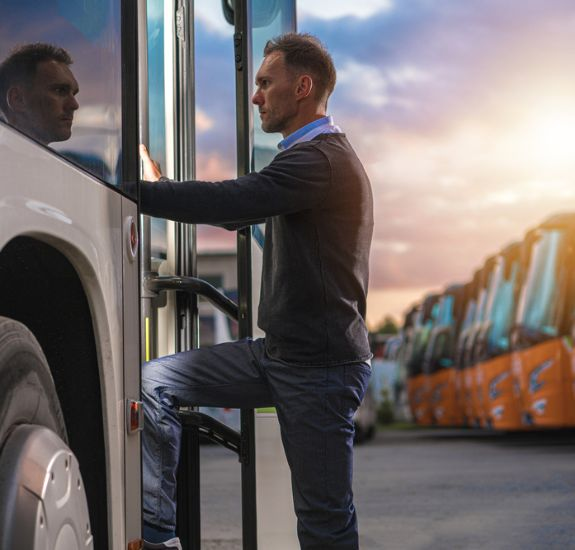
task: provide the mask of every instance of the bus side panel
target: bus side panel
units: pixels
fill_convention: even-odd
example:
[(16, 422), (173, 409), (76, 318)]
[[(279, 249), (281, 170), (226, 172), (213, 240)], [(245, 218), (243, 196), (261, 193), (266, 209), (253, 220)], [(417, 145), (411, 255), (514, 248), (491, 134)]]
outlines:
[(429, 387), (428, 377), (424, 373), (416, 376), (408, 378), (407, 384), (409, 404), (414, 418), (418, 425), (432, 425), (431, 407)]
[(480, 366), (483, 372), (482, 385), (481, 389), (487, 426), (501, 430), (517, 430), (522, 428), (520, 403), (513, 389), (513, 380), (511, 370), (511, 353), (484, 362)]
[[(110, 548), (120, 548), (124, 541), (124, 453), (125, 407), (123, 392), (122, 313), (122, 236), (121, 195), (79, 169), (6, 126), (0, 124), (0, 165), (2, 169), (0, 199), (0, 250), (14, 238), (22, 235), (44, 242), (60, 252), (68, 259), (79, 276), (89, 304), (94, 332), (101, 391), (106, 468), (107, 504)], [(65, 420), (82, 423), (81, 410), (76, 410), (73, 418)], [(54, 311), (54, 322), (65, 315), (66, 311)]]
[[(132, 222), (137, 228), (138, 218), (137, 207), (133, 202), (122, 198), (123, 240), (123, 343), (124, 365), (124, 397), (126, 401), (126, 428), (130, 420), (131, 412), (137, 415), (138, 411), (130, 411), (130, 405), (133, 401), (139, 405), (140, 399), (140, 347), (139, 340), (140, 336), (139, 305), (139, 279), (137, 249), (130, 241), (130, 232)], [(126, 429), (124, 436), (125, 454), (125, 502), (126, 524), (126, 543), (132, 540), (140, 538), (141, 528), (141, 469), (140, 432)]]
[(482, 388), (484, 379), (484, 372), (480, 364), (476, 364), (473, 368), (474, 373), (473, 382), (473, 394), (475, 412), (478, 426), (483, 427), (487, 427), (486, 407), (486, 403), (483, 398)]
[(477, 409), (478, 403), (477, 396), (476, 371), (474, 365), (473, 367), (469, 367), (463, 370), (463, 384), (464, 406), (464, 412), (466, 424), (472, 427), (477, 427), (479, 424), (479, 412)]
[(457, 426), (461, 424), (462, 420), (462, 413), (460, 409), (456, 394), (456, 377), (457, 373), (455, 369), (451, 368), (434, 373), (430, 377), (430, 391), (432, 407), (433, 422), (439, 426)]
[(530, 423), (536, 426), (557, 428), (574, 425), (573, 418), (569, 413), (573, 406), (567, 402), (567, 394), (565, 388), (570, 386), (570, 358), (561, 339), (553, 339), (517, 353), (518, 359), (517, 371), (520, 377), (520, 385), (524, 401), (524, 412), (528, 415)]

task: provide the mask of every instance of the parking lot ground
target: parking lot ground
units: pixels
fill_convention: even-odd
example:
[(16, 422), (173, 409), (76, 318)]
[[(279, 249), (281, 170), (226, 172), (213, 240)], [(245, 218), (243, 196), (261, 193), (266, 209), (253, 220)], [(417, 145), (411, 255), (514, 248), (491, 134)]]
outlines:
[[(409, 429), (379, 431), (371, 442), (356, 447), (355, 462), (355, 498), (360, 524), (361, 550), (476, 549), (480, 550), (503, 549), (575, 548), (575, 431), (506, 434), (471, 430)], [(229, 451), (210, 445), (202, 447), (202, 492), (204, 548), (208, 550), (239, 550), (241, 537), (239, 466), (236, 459)]]

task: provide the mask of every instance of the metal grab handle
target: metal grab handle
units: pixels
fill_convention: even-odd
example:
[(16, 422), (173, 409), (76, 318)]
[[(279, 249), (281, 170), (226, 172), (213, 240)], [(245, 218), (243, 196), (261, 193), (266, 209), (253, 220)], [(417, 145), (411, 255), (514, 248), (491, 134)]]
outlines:
[(230, 318), (236, 321), (239, 319), (239, 312), (238, 305), (209, 283), (199, 278), (186, 276), (161, 276), (149, 274), (145, 278), (144, 285), (146, 289), (157, 293), (170, 290), (177, 291), (181, 291), (204, 297), (218, 309), (224, 313)]
[(240, 433), (219, 421), (207, 414), (191, 410), (180, 410), (178, 413), (183, 426), (197, 428), (199, 432), (210, 440), (236, 453), (239, 457), (241, 462), (241, 444), (242, 442)]

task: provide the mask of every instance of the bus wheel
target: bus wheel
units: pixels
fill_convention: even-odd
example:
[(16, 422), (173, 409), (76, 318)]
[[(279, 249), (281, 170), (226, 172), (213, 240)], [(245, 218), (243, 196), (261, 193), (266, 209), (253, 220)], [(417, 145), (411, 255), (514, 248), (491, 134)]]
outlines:
[(48, 364), (36, 339), (24, 325), (0, 316), (0, 550), (23, 549), (76, 549), (93, 547), (86, 496), (77, 460), (65, 442), (66, 436), (64, 421)]

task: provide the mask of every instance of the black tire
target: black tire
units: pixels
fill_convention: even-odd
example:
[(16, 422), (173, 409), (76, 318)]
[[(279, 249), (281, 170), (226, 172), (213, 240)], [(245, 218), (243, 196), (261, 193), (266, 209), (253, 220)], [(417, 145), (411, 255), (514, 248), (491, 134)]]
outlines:
[(43, 426), (53, 431), (67, 443), (66, 429), (54, 383), (46, 358), (35, 337), (24, 325), (9, 318), (0, 317), (0, 453), (7, 438), (15, 427), (22, 424), (30, 424)]

